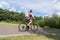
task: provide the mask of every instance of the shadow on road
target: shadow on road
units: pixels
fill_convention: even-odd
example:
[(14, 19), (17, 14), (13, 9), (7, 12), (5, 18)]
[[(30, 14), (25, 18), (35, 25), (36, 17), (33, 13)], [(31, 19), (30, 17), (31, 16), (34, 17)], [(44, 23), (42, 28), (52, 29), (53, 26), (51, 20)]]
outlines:
[[(26, 31), (32, 34), (37, 34), (38, 36), (43, 35), (49, 38), (56, 40), (60, 40), (60, 30), (58, 29), (44, 28), (40, 27), (41, 28), (36, 27), (38, 28), (33, 28), (32, 30), (28, 30)], [(19, 32), (25, 32), (25, 30), (20, 30), (20, 25), (18, 26)]]
[[(43, 28), (40, 28), (36, 29), (31, 29), (33, 30), (28, 32), (35, 34), (37, 34), (39, 36), (43, 35), (44, 36), (49, 38), (50, 39), (56, 40), (60, 40), (60, 30), (52, 29)], [(46, 40), (47, 40), (47, 39), (46, 38)]]
[[(54, 29), (42, 28), (33, 28), (32, 30), (28, 30), (26, 31), (30, 33), (33, 34), (37, 34), (38, 36), (42, 35), (49, 38), (50, 39), (56, 40), (60, 40), (60, 36), (59, 33), (60, 35), (60, 30)], [(26, 32), (24, 31), (19, 29), (21, 28), (18, 26), (19, 31), (22, 32)]]
[(39, 33), (48, 34), (60, 34), (60, 30), (58, 29), (54, 29), (42, 28), (35, 29), (37, 28), (33, 29), (30, 31), (29, 32), (36, 34), (41, 34)]

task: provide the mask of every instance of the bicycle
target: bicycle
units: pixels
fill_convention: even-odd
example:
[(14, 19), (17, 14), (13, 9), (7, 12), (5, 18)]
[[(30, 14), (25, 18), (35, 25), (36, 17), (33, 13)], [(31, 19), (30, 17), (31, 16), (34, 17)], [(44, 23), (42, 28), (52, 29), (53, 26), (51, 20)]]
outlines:
[(29, 27), (29, 29), (28, 29), (26, 24), (24, 25), (20, 23), (19, 23), (18, 27), (18, 31), (22, 32), (27, 31), (33, 31), (31, 30), (35, 29), (35, 25), (33, 25), (33, 22)]

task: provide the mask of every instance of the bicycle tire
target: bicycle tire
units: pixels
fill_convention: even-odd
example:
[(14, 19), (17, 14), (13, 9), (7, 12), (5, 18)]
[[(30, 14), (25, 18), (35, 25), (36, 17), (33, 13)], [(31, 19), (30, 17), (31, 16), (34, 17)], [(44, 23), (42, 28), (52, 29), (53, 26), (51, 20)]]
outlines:
[(27, 27), (21, 24), (19, 24), (18, 27), (18, 31), (22, 31), (20, 32), (25, 31), (26, 28)]

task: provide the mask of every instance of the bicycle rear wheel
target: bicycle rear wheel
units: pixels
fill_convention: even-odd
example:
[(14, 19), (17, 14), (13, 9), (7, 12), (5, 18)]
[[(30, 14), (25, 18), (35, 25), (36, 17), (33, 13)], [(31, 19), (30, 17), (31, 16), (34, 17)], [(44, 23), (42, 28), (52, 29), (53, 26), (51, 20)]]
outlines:
[(26, 27), (25, 25), (19, 24), (18, 27), (18, 31), (22, 31), (20, 32), (25, 31)]

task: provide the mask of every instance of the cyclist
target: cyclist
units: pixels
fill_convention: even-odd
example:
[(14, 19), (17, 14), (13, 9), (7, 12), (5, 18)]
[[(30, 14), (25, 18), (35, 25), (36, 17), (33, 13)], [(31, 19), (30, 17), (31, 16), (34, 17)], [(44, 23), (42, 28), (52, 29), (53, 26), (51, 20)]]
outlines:
[(26, 19), (26, 27), (27, 25), (26, 29), (29, 30), (29, 26), (31, 25), (34, 18), (34, 16), (32, 16), (32, 10), (30, 10), (28, 16), (27, 14), (25, 15)]

